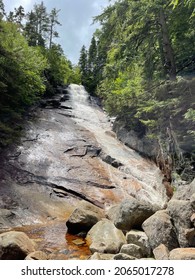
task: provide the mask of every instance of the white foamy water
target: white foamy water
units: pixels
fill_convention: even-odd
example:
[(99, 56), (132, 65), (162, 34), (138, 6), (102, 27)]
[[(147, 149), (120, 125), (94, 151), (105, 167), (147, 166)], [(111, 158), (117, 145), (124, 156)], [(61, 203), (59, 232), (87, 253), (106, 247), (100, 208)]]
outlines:
[(83, 104), (87, 104), (88, 102), (89, 95), (85, 89), (84, 86), (81, 85), (71, 84), (68, 89), (71, 94), (71, 99), (73, 103), (73, 105), (77, 106), (78, 105)]
[[(83, 86), (75, 85), (74, 84), (69, 86), (69, 90), (71, 97), (73, 110), (72, 112), (75, 117), (76, 122), (81, 126), (88, 130), (93, 134), (105, 153), (118, 160), (124, 165), (121, 171), (127, 174), (133, 180), (139, 185), (142, 186), (136, 194), (137, 198), (152, 202), (158, 205), (163, 205), (166, 199), (164, 189), (162, 185), (162, 175), (160, 171), (154, 163), (148, 161), (141, 156), (133, 150), (127, 147), (112, 135), (110, 122), (108, 122), (108, 119), (103, 110), (90, 104), (88, 94)], [(112, 179), (117, 181), (120, 186), (121, 182), (121, 188), (123, 188), (123, 183), (118, 176), (122, 176), (115, 170), (111, 169), (111, 173), (110, 175)]]

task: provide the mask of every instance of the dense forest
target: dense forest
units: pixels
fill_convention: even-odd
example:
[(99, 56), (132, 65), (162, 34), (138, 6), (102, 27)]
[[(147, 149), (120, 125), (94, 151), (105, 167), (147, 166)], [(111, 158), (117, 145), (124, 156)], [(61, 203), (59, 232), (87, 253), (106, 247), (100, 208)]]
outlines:
[[(55, 43), (58, 36), (57, 28), (60, 24), (58, 18), (60, 11), (55, 8), (48, 12), (44, 3), (34, 5), (33, 9), (26, 13), (21, 6), (6, 14), (3, 1), (0, 0), (0, 140), (0, 148), (14, 141), (21, 134), (21, 122), (29, 107), (37, 103), (42, 97), (54, 95), (58, 86), (73, 83), (82, 83), (91, 95), (99, 96), (105, 109), (110, 116), (116, 117), (118, 122), (129, 131), (134, 131), (139, 139), (144, 139), (145, 146), (141, 150), (135, 146), (131, 147), (162, 164), (162, 170), (167, 164), (170, 171), (175, 166), (179, 174), (183, 174), (183, 180), (190, 174), (185, 170), (195, 170), (195, 133), (194, 129), (195, 113), (195, 0), (139, 0), (123, 0), (111, 1), (101, 14), (93, 19), (101, 26), (94, 32), (89, 48), (82, 46), (78, 66), (73, 66), (64, 54), (61, 46)], [(159, 147), (158, 153), (153, 154), (150, 147), (155, 146), (157, 141)]]
[(20, 134), (21, 128), (21, 121), (28, 108), (37, 102), (42, 97), (46, 95), (51, 96), (55, 94), (57, 86), (67, 84), (72, 82), (79, 83), (80, 81), (78, 68), (74, 67), (64, 54), (61, 46), (55, 43), (58, 36), (57, 27), (60, 23), (58, 20), (59, 11), (54, 8), (48, 12), (43, 2), (40, 4), (35, 4), (31, 12), (25, 13), (24, 8), (21, 6), (6, 14), (4, 5), (2, 0), (0, 0), (0, 147), (5, 146), (13, 141)]
[[(195, 35), (195, 0), (186, 1), (180, 0), (175, 1), (151, 0), (118, 0), (111, 4), (98, 16), (93, 19), (100, 24), (100, 28), (94, 33), (89, 50), (84, 45), (81, 50), (79, 64), (81, 68), (82, 82), (91, 94), (100, 96), (107, 112), (112, 116), (116, 116), (118, 121), (124, 124), (127, 130), (134, 130), (140, 138), (146, 136), (148, 143), (154, 143), (156, 139), (160, 148), (160, 155), (155, 154), (155, 161), (159, 157), (161, 162), (168, 163), (170, 170), (175, 162), (180, 173), (186, 168), (185, 156), (189, 159), (188, 169), (194, 169), (195, 135)], [(151, 151), (141, 150), (145, 154), (151, 156)]]

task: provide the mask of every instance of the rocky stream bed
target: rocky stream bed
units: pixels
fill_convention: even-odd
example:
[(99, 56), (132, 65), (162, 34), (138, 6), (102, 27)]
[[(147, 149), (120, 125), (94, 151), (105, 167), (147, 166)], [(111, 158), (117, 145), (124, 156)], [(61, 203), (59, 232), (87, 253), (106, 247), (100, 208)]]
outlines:
[(70, 85), (68, 89), (62, 89), (54, 99), (42, 101), (41, 105), (31, 112), (25, 125), (25, 130), (19, 143), (0, 154), (0, 259), (123, 259), (128, 260), (145, 258), (166, 259), (195, 259), (195, 179), (190, 185), (180, 185), (171, 198), (163, 182), (163, 175), (155, 163), (143, 157), (117, 140), (116, 136), (112, 129), (111, 121), (97, 104), (90, 99), (82, 86)]

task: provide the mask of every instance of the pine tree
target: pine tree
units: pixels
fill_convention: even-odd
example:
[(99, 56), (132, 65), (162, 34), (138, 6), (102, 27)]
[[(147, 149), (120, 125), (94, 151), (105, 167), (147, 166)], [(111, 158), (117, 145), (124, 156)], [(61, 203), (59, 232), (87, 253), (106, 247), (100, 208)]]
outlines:
[(25, 12), (23, 7), (22, 6), (18, 6), (20, 7), (14, 9), (13, 18), (15, 23), (16, 22), (22, 29), (23, 25), (22, 23), (25, 17)]
[(49, 35), (49, 49), (51, 49), (53, 41), (53, 38), (55, 38), (59, 37), (59, 35), (57, 31), (55, 30), (55, 26), (57, 25), (61, 25), (59, 21), (58, 20), (58, 15), (60, 11), (55, 8), (53, 8), (49, 16), (49, 25), (48, 29)]
[(25, 33), (30, 45), (35, 46), (42, 46), (44, 47), (46, 43), (48, 31), (49, 29), (49, 19), (46, 8), (43, 2), (40, 3), (42, 4), (35, 4), (33, 10), (29, 13), (27, 15), (27, 20), (25, 28)]
[(91, 42), (88, 53), (88, 67), (90, 72), (93, 73), (95, 68), (96, 68), (97, 56), (97, 45), (96, 41), (95, 36), (93, 36)]
[(85, 86), (88, 79), (88, 54), (85, 46), (83, 45), (80, 52), (79, 64), (81, 73), (81, 80), (83, 85)]
[(3, 1), (4, 0), (0, 0), (0, 19), (1, 21), (6, 14), (5, 11), (5, 7)]

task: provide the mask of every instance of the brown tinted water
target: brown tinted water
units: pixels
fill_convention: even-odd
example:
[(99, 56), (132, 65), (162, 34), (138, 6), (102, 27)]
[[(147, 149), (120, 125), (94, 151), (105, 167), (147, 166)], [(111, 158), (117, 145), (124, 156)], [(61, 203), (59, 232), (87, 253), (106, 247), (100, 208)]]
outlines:
[(46, 224), (36, 225), (25, 226), (16, 228), (14, 230), (23, 232), (27, 234), (30, 239), (34, 240), (37, 245), (37, 250), (40, 250), (50, 255), (52, 259), (73, 259), (73, 258), (82, 260), (90, 258), (91, 253), (86, 243), (84, 238), (67, 233), (66, 221), (53, 221)]

